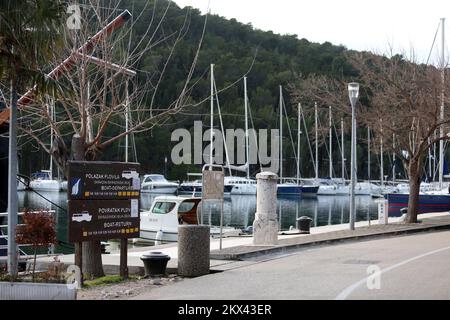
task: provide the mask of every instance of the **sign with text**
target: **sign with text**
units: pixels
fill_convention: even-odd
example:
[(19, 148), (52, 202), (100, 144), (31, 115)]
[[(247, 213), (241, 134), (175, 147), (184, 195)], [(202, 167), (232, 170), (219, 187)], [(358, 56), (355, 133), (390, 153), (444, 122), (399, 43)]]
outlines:
[(224, 175), (223, 171), (203, 170), (202, 185), (202, 200), (222, 200), (224, 192)]
[(140, 193), (140, 181), (139, 177), (140, 163), (109, 162), (87, 161), (69, 161), (68, 184), (68, 199), (73, 200), (90, 199), (94, 200), (105, 199), (139, 199)]
[(139, 238), (140, 219), (139, 208), (139, 199), (129, 199), (127, 200), (87, 200), (68, 200), (68, 215), (69, 221), (68, 225), (69, 233), (69, 241), (74, 242), (128, 238)]

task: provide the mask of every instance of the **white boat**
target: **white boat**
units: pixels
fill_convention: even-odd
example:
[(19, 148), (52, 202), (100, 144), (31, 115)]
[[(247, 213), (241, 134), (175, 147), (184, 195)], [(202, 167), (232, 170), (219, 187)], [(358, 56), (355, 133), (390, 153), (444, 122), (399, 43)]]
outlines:
[(146, 193), (171, 194), (175, 193), (179, 185), (176, 183), (167, 181), (167, 180), (163, 175), (157, 174), (148, 174), (143, 176), (143, 180), (141, 186), (141, 192)]
[(381, 194), (381, 187), (373, 183), (367, 182), (357, 182), (355, 186), (355, 195), (368, 195), (368, 196)]
[[(141, 212), (140, 233), (140, 238), (151, 241), (176, 242), (178, 237), (178, 226), (184, 224), (198, 224), (199, 219), (201, 198), (197, 197), (167, 196), (157, 196), (153, 202), (149, 210)], [(240, 234), (241, 230), (230, 227), (222, 227), (222, 236), (236, 236)], [(220, 227), (215, 226), (211, 226), (211, 236), (220, 236)]]
[[(441, 190), (440, 190), (437, 184), (422, 182), (420, 186), (420, 190), (419, 193), (422, 194), (428, 194), (432, 195), (433, 194), (437, 195), (448, 194), (448, 186), (443, 186), (445, 187)], [(388, 193), (390, 193), (410, 194), (409, 193), (409, 184), (407, 183), (399, 183), (395, 188), (395, 189)]]
[(242, 177), (225, 176), (227, 177), (224, 177), (224, 184), (227, 185), (231, 185), (233, 186), (230, 193), (233, 195), (255, 195), (257, 190), (256, 185), (256, 180)]
[(60, 191), (61, 189), (61, 181), (56, 180), (52, 179), (51, 171), (49, 170), (41, 170), (41, 172), (35, 173), (32, 175), (31, 180), (29, 185), (31, 189), (39, 191)]

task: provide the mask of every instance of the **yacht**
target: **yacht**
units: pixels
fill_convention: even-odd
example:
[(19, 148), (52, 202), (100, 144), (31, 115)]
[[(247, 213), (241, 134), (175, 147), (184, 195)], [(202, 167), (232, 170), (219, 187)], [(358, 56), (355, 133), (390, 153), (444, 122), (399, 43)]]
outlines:
[[(188, 181), (181, 183), (178, 189), (178, 193), (180, 194), (184, 194), (195, 195), (201, 194), (202, 190), (202, 173), (188, 173)], [(230, 195), (234, 186), (234, 185), (225, 180), (226, 176), (224, 179), (224, 194), (226, 195)], [(197, 179), (192, 180), (191, 181), (192, 177), (197, 177)]]
[(225, 176), (227, 177), (224, 177), (224, 184), (227, 185), (231, 185), (233, 186), (230, 193), (233, 195), (256, 195), (257, 188), (256, 187), (256, 180), (242, 177)]
[(61, 189), (61, 181), (55, 180), (52, 177), (51, 171), (49, 170), (41, 170), (40, 172), (34, 173), (32, 174), (31, 179), (29, 186), (31, 189), (39, 191), (60, 191)]
[[(200, 214), (201, 198), (197, 197), (169, 196), (157, 196), (153, 202), (149, 210), (141, 212), (140, 233), (140, 238), (146, 240), (168, 242), (176, 242), (178, 238), (178, 226), (185, 224), (197, 224), (201, 219)], [(241, 230), (230, 227), (222, 227), (222, 236), (238, 236)], [(220, 235), (220, 227), (215, 226), (211, 226), (210, 232), (212, 237)]]
[(317, 193), (319, 189), (319, 185), (311, 185), (301, 184), (297, 183), (292, 180), (293, 181), (286, 181), (282, 183), (277, 184), (277, 195), (280, 196), (294, 196), (309, 197), (313, 197), (317, 196)]
[(366, 195), (368, 196), (381, 194), (381, 187), (373, 183), (369, 182), (357, 182), (355, 186), (355, 195)]
[(174, 194), (177, 190), (179, 186), (178, 183), (173, 182), (169, 182), (163, 175), (157, 174), (148, 174), (144, 175), (141, 186), (141, 192), (146, 193), (169, 194)]

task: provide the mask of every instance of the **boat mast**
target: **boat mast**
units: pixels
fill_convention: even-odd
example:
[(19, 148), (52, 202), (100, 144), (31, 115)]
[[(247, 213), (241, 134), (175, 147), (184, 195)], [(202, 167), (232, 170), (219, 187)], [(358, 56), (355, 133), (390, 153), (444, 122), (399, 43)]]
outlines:
[(300, 147), (301, 129), (301, 103), (299, 103), (298, 106), (298, 118), (297, 125), (298, 123), (297, 130), (297, 173), (297, 184), (301, 183), (300, 182)]
[(331, 106), (329, 106), (329, 176), (331, 179), (333, 175), (332, 172), (333, 168), (332, 157), (332, 115)]
[[(445, 95), (444, 97), (445, 91), (444, 85), (445, 79), (445, 34), (444, 30), (445, 22), (445, 18), (441, 18), (441, 30), (442, 40), (441, 72), (442, 87), (441, 96), (440, 120), (440, 121), (444, 121), (444, 103)], [(444, 146), (442, 138), (444, 134), (443, 126), (441, 124), (440, 129), (440, 136), (441, 140), (439, 142), (439, 151), (440, 149), (439, 158), (439, 188), (442, 189), (443, 187), (443, 176), (444, 154)]]
[(280, 183), (282, 183), (283, 173), (283, 152), (282, 154), (283, 148), (283, 134), (282, 115), (282, 87), (280, 84), (279, 89), (279, 102), (280, 122), (280, 170), (279, 168), (280, 176)]
[(315, 142), (315, 165), (316, 163), (315, 170), (315, 179), (318, 180), (318, 115), (317, 102), (315, 102)]
[[(430, 180), (432, 176), (432, 161), (431, 148), (428, 148), (428, 173), (429, 179), (428, 179), (429, 181), (427, 182), (431, 182)], [(431, 142), (431, 138), (429, 136), (428, 140), (428, 144), (432, 143)]]
[(368, 143), (368, 180), (370, 183), (371, 177), (371, 165), (370, 148), (370, 128), (368, 125), (367, 129)]
[(250, 177), (249, 156), (249, 143), (248, 122), (248, 108), (247, 87), (247, 77), (244, 77), (244, 96), (245, 116), (245, 138), (246, 158), (246, 176), (248, 180)]
[(341, 158), (342, 164), (341, 170), (343, 183), (345, 184), (345, 165), (344, 148), (344, 125), (343, 118), (341, 118)]
[[(392, 157), (393, 161), (392, 172), (392, 177), (393, 175), (392, 180), (393, 184), (395, 184), (395, 177), (396, 173), (395, 166), (395, 152), (393, 152)], [(393, 148), (395, 151), (395, 137), (394, 133), (392, 138), (393, 144)]]
[(211, 164), (210, 170), (212, 170), (213, 160), (213, 119), (214, 99), (214, 64), (211, 64), (211, 82), (210, 89), (211, 93), (210, 110), (210, 166)]

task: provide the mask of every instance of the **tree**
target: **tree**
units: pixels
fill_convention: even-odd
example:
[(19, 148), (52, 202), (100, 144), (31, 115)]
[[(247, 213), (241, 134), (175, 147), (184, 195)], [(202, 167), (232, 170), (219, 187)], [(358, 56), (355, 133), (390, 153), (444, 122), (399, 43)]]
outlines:
[[(178, 113), (189, 101), (193, 85), (190, 81), (194, 72), (203, 36), (198, 41), (198, 45), (192, 60), (180, 74), (184, 79), (182, 85), (174, 89), (174, 100), (167, 104), (159, 103), (159, 89), (166, 76), (166, 70), (181, 39), (187, 34), (189, 25), (189, 9), (179, 25), (167, 25), (164, 20), (172, 8), (171, 1), (141, 1), (136, 9), (130, 8), (131, 12), (120, 9), (124, 3), (118, 2), (112, 7), (105, 7), (103, 0), (79, 1), (80, 10), (74, 10), (81, 22), (74, 27), (69, 23), (61, 25), (59, 32), (62, 38), (62, 46), (55, 48), (45, 68), (55, 83), (56, 90), (38, 94), (32, 90), (19, 100), (20, 123), (19, 128), (24, 135), (30, 137), (44, 150), (51, 155), (62, 172), (66, 172), (68, 159), (95, 160), (100, 159), (104, 150), (132, 133), (145, 132), (162, 122), (170, 115)], [(100, 241), (83, 242), (83, 273), (89, 277), (98, 277), (103, 275), (100, 245)], [(155, 47), (161, 47), (165, 54), (153, 60), (153, 65), (144, 72), (136, 71), (146, 57), (151, 56)], [(145, 30), (140, 37), (133, 37), (135, 28), (141, 28), (144, 24)], [(52, 147), (48, 146), (50, 132), (56, 137)]]
[[(10, 179), (5, 179), (8, 183), (8, 189), (12, 192), (8, 192), (8, 209), (11, 219), (9, 231), (10, 239), (14, 239), (15, 225), (17, 218), (17, 196), (15, 192), (15, 181), (17, 174), (16, 150), (17, 144), (16, 129), (17, 91), (30, 84), (36, 83), (35, 91), (40, 92), (46, 88), (50, 82), (44, 77), (44, 73), (39, 67), (41, 62), (50, 54), (51, 48), (57, 46), (57, 40), (59, 36), (54, 27), (60, 19), (61, 8), (59, 3), (49, 0), (6, 0), (0, 2), (0, 117), (0, 133), (6, 132), (5, 126), (8, 122), (10, 148), (8, 152), (9, 161), (8, 172)], [(9, 260), (9, 271), (11, 275), (15, 275), (17, 271), (17, 261), (12, 253), (13, 258)], [(4, 153), (7, 140), (2, 138), (0, 142), (0, 152)], [(5, 161), (0, 161), (0, 168), (2, 175), (6, 173)], [(1, 199), (5, 193), (5, 183), (0, 183)], [(4, 207), (1, 203), (5, 200), (0, 199), (0, 207)], [(10, 108), (1, 108), (7, 104)]]
[(34, 256), (32, 274), (33, 282), (35, 278), (35, 272), (37, 249), (41, 247), (47, 247), (57, 243), (55, 226), (55, 222), (51, 214), (48, 212), (43, 211), (35, 212), (26, 211), (23, 216), (23, 224), (16, 227), (16, 239), (17, 243), (30, 245), (34, 250)]
[[(351, 111), (348, 100), (347, 91), (347, 82), (355, 81), (360, 82), (360, 97), (356, 112), (356, 118), (359, 125), (369, 126), (373, 132), (373, 141), (379, 146), (382, 140), (384, 149), (389, 152), (393, 152), (403, 163), (408, 173), (410, 189), (407, 218), (406, 222), (413, 223), (417, 222), (417, 215), (420, 185), (424, 168), (425, 156), (429, 148), (441, 140), (449, 139), (447, 133), (450, 120), (449, 111), (445, 111), (444, 116), (441, 120), (440, 113), (444, 93), (442, 88), (447, 88), (447, 83), (443, 84), (441, 71), (432, 65), (417, 64), (413, 60), (407, 60), (401, 55), (382, 56), (370, 53), (354, 53), (348, 56), (349, 61), (358, 73), (358, 76), (344, 80), (333, 79), (323, 76), (308, 76), (291, 85), (293, 100), (298, 101), (306, 99), (320, 102), (325, 105), (331, 105), (347, 116)], [(441, 135), (437, 131), (443, 125), (445, 134)]]

